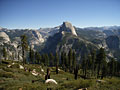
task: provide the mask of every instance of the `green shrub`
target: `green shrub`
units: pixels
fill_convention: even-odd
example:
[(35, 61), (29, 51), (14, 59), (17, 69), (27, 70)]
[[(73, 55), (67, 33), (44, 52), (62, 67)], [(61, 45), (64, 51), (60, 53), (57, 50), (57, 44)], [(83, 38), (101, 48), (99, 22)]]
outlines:
[(14, 71), (10, 68), (8, 68), (4, 67), (3, 70), (7, 72), (12, 72)]
[(47, 87), (43, 84), (37, 84), (27, 83), (22, 86), (23, 90), (47, 90)]
[(16, 76), (14, 75), (10, 72), (0, 72), (0, 77), (10, 78), (14, 78)]
[(10, 67), (12, 68), (19, 68), (19, 64), (15, 64)]
[(87, 88), (91, 86), (92, 86), (93, 82), (90, 80), (73, 80), (75, 81), (70, 81), (63, 84), (64, 87), (67, 88), (79, 89), (80, 88)]

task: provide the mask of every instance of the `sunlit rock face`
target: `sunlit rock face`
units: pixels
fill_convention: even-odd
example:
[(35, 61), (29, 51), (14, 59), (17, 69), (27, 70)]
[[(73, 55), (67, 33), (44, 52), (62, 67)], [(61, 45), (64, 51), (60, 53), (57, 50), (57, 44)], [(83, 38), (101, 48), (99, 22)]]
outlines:
[(6, 43), (10, 41), (10, 39), (8, 35), (4, 32), (0, 32), (0, 41)]
[(33, 44), (39, 44), (44, 42), (44, 39), (43, 39), (41, 34), (36, 30), (32, 31), (33, 40), (32, 38), (31, 42)]
[(63, 31), (72, 33), (73, 35), (77, 36), (77, 34), (74, 27), (73, 27), (71, 23), (67, 22), (63, 22), (62, 26), (60, 27), (61, 33)]

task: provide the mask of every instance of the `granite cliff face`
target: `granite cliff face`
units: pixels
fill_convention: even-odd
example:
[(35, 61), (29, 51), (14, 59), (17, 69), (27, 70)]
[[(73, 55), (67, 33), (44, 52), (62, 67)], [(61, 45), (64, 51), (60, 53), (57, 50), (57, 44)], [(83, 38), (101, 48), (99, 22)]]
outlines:
[(0, 43), (3, 44), (1, 43), (6, 43), (10, 42), (10, 39), (8, 35), (4, 32), (0, 32)]
[(30, 44), (34, 44), (32, 45), (36, 44), (39, 44), (44, 42), (44, 39), (43, 39), (41, 34), (36, 30), (32, 30), (34, 31), (31, 31), (31, 35), (33, 39), (31, 39)]
[(77, 36), (77, 34), (74, 27), (73, 27), (71, 23), (67, 22), (63, 22), (62, 27), (61, 25), (60, 30), (64, 35), (64, 32), (69, 32), (74, 35)]

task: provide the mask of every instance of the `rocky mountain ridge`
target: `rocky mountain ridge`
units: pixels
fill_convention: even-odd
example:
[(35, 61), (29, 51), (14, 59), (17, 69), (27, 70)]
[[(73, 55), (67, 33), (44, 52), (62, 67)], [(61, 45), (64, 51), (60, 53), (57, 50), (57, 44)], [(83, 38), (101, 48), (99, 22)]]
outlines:
[(16, 52), (18, 52), (17, 45), (20, 44), (20, 36), (24, 34), (28, 37), (28, 41), (29, 45), (33, 47), (33, 49), (38, 51), (42, 53), (43, 52), (49, 53), (50, 52), (58, 52), (67, 51), (71, 48), (72, 48), (76, 51), (78, 58), (79, 59), (82, 54), (85, 53), (90, 53), (90, 50), (95, 49), (102, 47), (104, 47), (107, 53), (110, 57), (114, 57), (118, 59), (119, 59), (120, 45), (120, 30), (119, 26), (117, 27), (111, 27), (107, 28), (103, 27), (99, 28), (78, 28), (74, 26), (72, 26), (72, 24), (68, 22), (63, 22), (63, 24), (59, 26), (52, 28), (41, 28), (37, 30), (31, 29), (30, 30), (26, 29), (16, 29), (12, 30), (0, 27), (0, 46), (1, 44), (0, 50), (2, 50), (2, 47), (6, 46), (6, 47), (10, 46), (14, 49), (11, 50), (16, 50)]

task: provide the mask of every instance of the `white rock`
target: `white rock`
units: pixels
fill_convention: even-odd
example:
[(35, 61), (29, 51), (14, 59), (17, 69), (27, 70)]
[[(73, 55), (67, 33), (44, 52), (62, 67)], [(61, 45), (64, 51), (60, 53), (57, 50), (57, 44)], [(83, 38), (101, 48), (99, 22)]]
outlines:
[(6, 66), (9, 68), (12, 66), (10, 65)]
[(58, 71), (62, 71), (59, 69), (58, 67)]
[(41, 69), (42, 72), (45, 72), (43, 71), (45, 70)]
[(65, 32), (64, 31), (61, 32), (64, 36)]
[(33, 75), (36, 76), (38, 75), (38, 73), (32, 72)]
[(80, 90), (87, 90), (87, 88), (80, 88), (82, 89), (77, 89)]
[(32, 73), (31, 71), (32, 75), (37, 76), (40, 74), (37, 72), (36, 73), (36, 69), (33, 69)]
[(53, 79), (48, 79), (44, 82), (47, 83), (52, 83), (57, 84), (57, 82)]
[(25, 68), (21, 65), (19, 65), (20, 70), (21, 69), (23, 69)]
[(12, 63), (13, 66), (15, 63)]

